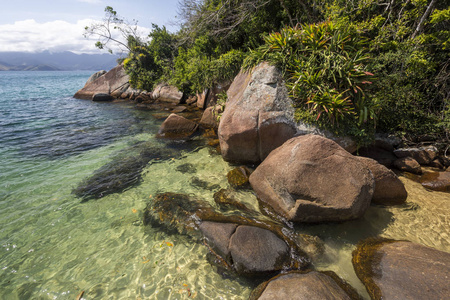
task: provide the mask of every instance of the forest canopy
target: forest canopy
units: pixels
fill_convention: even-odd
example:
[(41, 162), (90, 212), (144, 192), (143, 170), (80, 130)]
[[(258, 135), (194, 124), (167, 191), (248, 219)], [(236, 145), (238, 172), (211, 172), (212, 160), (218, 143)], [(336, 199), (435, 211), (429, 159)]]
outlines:
[(134, 87), (150, 90), (160, 81), (175, 85), (187, 94), (195, 94), (220, 83), (231, 80), (243, 67), (249, 69), (264, 60), (278, 66), (283, 73), (297, 110), (297, 117), (338, 133), (349, 134), (363, 142), (369, 140), (375, 131), (394, 133), (402, 136), (415, 137), (425, 135), (448, 139), (450, 124), (450, 1), (424, 0), (239, 0), (180, 0), (179, 8), (180, 31), (172, 33), (154, 24), (148, 43), (130, 35), (128, 42), (129, 54), (123, 63)]

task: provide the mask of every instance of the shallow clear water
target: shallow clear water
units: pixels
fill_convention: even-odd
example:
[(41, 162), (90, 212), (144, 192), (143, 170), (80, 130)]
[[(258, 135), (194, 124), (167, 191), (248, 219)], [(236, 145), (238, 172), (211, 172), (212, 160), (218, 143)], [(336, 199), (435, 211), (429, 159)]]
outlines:
[[(213, 194), (220, 187), (227, 188), (226, 173), (233, 168), (199, 140), (184, 144), (167, 144), (154, 138), (161, 121), (153, 118), (151, 112), (135, 110), (131, 105), (122, 103), (98, 103), (74, 99), (70, 96), (85, 84), (90, 72), (0, 72), (0, 299), (75, 299), (80, 291), (85, 291), (85, 299), (247, 299), (253, 287), (249, 282), (219, 274), (206, 258), (208, 251), (204, 246), (184, 236), (166, 234), (157, 228), (142, 225), (142, 212), (146, 205), (157, 193), (168, 192), (190, 194), (213, 204)], [(341, 224), (297, 225), (295, 230), (316, 235), (326, 242), (326, 254), (314, 264), (320, 269), (335, 271), (367, 297), (353, 270), (351, 263), (351, 251), (360, 239), (375, 235), (398, 239), (406, 239), (450, 252), (449, 235), (450, 194), (425, 191), (421, 185), (401, 177), (409, 193), (408, 204), (389, 208), (372, 206), (363, 219)], [(144, 169), (140, 183), (124, 191), (83, 203), (71, 192), (77, 185), (99, 168), (120, 158), (139, 142), (148, 142), (155, 147), (176, 149), (178, 154), (163, 160), (152, 159)], [(239, 193), (240, 199), (257, 210), (256, 197), (249, 191)], [(194, 173), (181, 173), (179, 166), (189, 163), (196, 168)], [(202, 181), (208, 182), (207, 186), (197, 183)]]

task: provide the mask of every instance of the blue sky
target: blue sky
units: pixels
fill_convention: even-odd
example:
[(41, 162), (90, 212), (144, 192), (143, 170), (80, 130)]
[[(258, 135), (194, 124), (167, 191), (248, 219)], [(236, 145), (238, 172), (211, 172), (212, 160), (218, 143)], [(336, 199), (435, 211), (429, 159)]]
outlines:
[(48, 50), (53, 52), (64, 51), (71, 51), (79, 53), (101, 53), (93, 46), (96, 40), (86, 40), (82, 35), (85, 27), (104, 18), (104, 8), (111, 5), (119, 15), (129, 20), (136, 19), (141, 27), (141, 32), (147, 34), (152, 23), (165, 26), (172, 31), (176, 31), (177, 27), (172, 23), (176, 20), (178, 0), (166, 0), (162, 1), (152, 0), (128, 0), (124, 1), (112, 0), (6, 0), (1, 3), (2, 18), (0, 18), (0, 51), (27, 51), (31, 52)]

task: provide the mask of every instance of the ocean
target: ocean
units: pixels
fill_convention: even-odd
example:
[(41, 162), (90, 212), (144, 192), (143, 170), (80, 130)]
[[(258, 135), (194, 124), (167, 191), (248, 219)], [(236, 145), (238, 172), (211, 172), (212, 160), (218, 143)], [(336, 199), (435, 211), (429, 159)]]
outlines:
[[(84, 84), (92, 72), (72, 71), (68, 72), (0, 72), (0, 299), (74, 299), (84, 290), (84, 299), (247, 299), (255, 285), (254, 281), (234, 277), (219, 270), (207, 260), (208, 248), (186, 236), (173, 234), (142, 223), (142, 214), (147, 204), (159, 193), (170, 192), (188, 194), (213, 204), (213, 195), (219, 188), (229, 188), (226, 175), (234, 166), (224, 162), (218, 154), (198, 137), (191, 141), (182, 143), (165, 142), (155, 137), (162, 120), (157, 112), (137, 109), (131, 102), (99, 103), (71, 98)], [(401, 176), (409, 194), (408, 203), (394, 207), (371, 206), (363, 219), (338, 224), (295, 225), (295, 231), (319, 236), (325, 243), (325, 254), (313, 264), (318, 270), (332, 270), (352, 284), (364, 297), (368, 297), (353, 270), (351, 263), (351, 253), (359, 239), (376, 235), (397, 239), (406, 239), (449, 252), (449, 226), (450, 204), (448, 194), (423, 190), (421, 185)], [(98, 170), (103, 170), (134, 157), (143, 144), (165, 159), (152, 159), (139, 170), (139, 176), (130, 187), (85, 202), (72, 191)], [(257, 197), (249, 190), (239, 191), (239, 199), (258, 211)], [(181, 172), (187, 165), (192, 172)]]

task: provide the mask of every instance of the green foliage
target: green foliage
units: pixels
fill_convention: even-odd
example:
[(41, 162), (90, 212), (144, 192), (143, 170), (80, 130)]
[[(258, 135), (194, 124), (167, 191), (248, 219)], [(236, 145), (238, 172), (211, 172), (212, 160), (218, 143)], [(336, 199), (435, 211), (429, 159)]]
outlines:
[(170, 82), (186, 92), (196, 93), (231, 79), (239, 72), (244, 56), (243, 52), (239, 50), (231, 50), (221, 55), (218, 54), (218, 50), (211, 50), (209, 47), (209, 39), (205, 35), (196, 40), (192, 47), (185, 49), (181, 47), (178, 56), (175, 60), (175, 67)]
[(176, 48), (176, 40), (174, 35), (170, 34), (165, 27), (161, 28), (153, 23), (153, 28), (149, 36), (151, 40), (149, 44), (145, 45), (133, 38), (129, 36), (128, 43), (130, 50), (128, 57), (124, 61), (124, 67), (130, 77), (130, 82), (133, 87), (151, 91), (157, 82), (165, 79), (171, 73), (174, 59), (177, 53)]
[(366, 87), (371, 84), (374, 75), (366, 70), (369, 59), (363, 47), (365, 41), (355, 33), (336, 27), (331, 21), (317, 24), (305, 25), (301, 27), (287, 27), (277, 32), (269, 34), (265, 39), (265, 44), (251, 53), (244, 63), (244, 67), (248, 68), (257, 64), (261, 61), (266, 60), (280, 67), (284, 73), (290, 94), (295, 100), (297, 108), (309, 110), (315, 117), (315, 121), (332, 128), (343, 122), (347, 124), (353, 123), (360, 127), (366, 126), (375, 116), (374, 106), (365, 96)]

